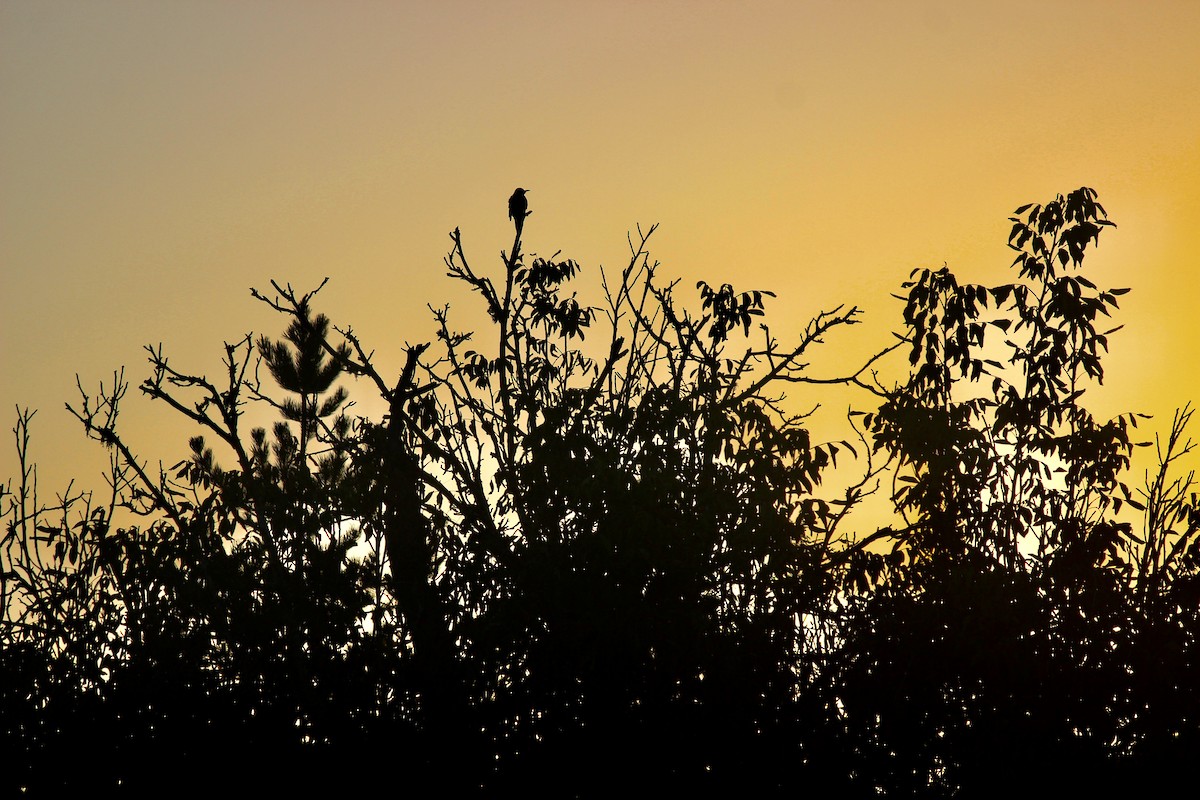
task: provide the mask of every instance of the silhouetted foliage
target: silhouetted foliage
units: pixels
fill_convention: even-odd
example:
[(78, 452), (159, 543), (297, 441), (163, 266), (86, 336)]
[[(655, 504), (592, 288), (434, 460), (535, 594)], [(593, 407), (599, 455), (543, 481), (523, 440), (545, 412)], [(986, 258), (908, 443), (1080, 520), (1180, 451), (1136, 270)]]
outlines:
[[(904, 285), (898, 340), (839, 375), (810, 374), (811, 351), (861, 316), (853, 306), (817, 313), (787, 345), (764, 323), (770, 292), (699, 283), (694, 306), (647, 254), (653, 228), (630, 238), (630, 261), (614, 275), (601, 270), (596, 301), (581, 299), (584, 271), (576, 261), (522, 252), (528, 205), (521, 189), (509, 200), (516, 236), (495, 277), (473, 269), (456, 228), (444, 266), (483, 303), (488, 329), (458, 332), (447, 307), (433, 307), (434, 341), (405, 347), (401, 374), (385, 376), (356, 332), (312, 311), (316, 294), (277, 284), (252, 296), (285, 317), (284, 335), (226, 343), (220, 380), (179, 370), (155, 347), (141, 391), (198, 427), (183, 461), (152, 473), (127, 446), (115, 424), (128, 386), (122, 374), (68, 408), (112, 455), (107, 496), (69, 491), (45, 503), (28, 455), (31, 412), (20, 413), (15, 431), (21, 474), (0, 490), (4, 526), (0, 583), (0, 711), (8, 786), (44, 791), (101, 786), (140, 794), (183, 782), (197, 789), (331, 790), (436, 788), (453, 796), (518, 791), (557, 796), (601, 796), (628, 787), (710, 793), (970, 796), (1007, 789), (1138, 791), (1170, 783), (1200, 740), (1196, 631), (1200, 606), (1200, 510), (1181, 462), (1192, 449), (1185, 407), (1157, 447), (1159, 469), (1140, 487), (1127, 485), (1137, 414), (1098, 421), (1082, 401), (1102, 378), (1108, 319), (1125, 289), (1099, 289), (1080, 270), (1109, 221), (1090, 188), (1017, 210), (1008, 242), (1016, 253), (1013, 282), (991, 287), (962, 283), (948, 268), (915, 270)], [(814, 441), (804, 414), (831, 384), (861, 391), (841, 441)], [(388, 410), (380, 418), (350, 417), (349, 388), (377, 394)], [(883, 522), (853, 511), (890, 480), (893, 517)], [(248, 405), (271, 410), (274, 425), (244, 429)], [(877, 376), (886, 367), (904, 374), (890, 385)]]

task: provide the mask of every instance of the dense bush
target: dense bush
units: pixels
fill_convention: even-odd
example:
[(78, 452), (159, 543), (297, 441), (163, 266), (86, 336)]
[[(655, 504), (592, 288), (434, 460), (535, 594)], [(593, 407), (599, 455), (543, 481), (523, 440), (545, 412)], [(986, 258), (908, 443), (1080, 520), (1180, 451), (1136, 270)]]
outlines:
[[(284, 336), (225, 344), (225, 372), (218, 381), (180, 371), (156, 348), (141, 391), (196, 424), (188, 455), (165, 474), (148, 473), (115, 426), (127, 386), (123, 378), (71, 407), (89, 435), (112, 452), (112, 496), (65, 494), (54, 508), (38, 503), (27, 458), (31, 413), (16, 424), (22, 474), (4, 489), (0, 697), (7, 784), (42, 791), (102, 786), (146, 794), (167, 785), (312, 790), (344, 788), (589, 796), (631, 786), (772, 794), (802, 790), (895, 796), (972, 795), (999, 787), (1140, 789), (1175, 779), (1200, 741), (1196, 640), (1200, 587), (1200, 514), (1178, 462), (1190, 449), (1185, 408), (1159, 446), (1160, 471), (1143, 489), (1126, 485), (1135, 415), (1097, 421), (1082, 404), (1086, 388), (1102, 379), (1107, 320), (1124, 289), (1100, 289), (1081, 273), (1084, 257), (1110, 223), (1090, 188), (1017, 210), (1008, 244), (1017, 252), (1014, 282), (994, 287), (961, 284), (949, 269), (915, 271), (905, 284), (899, 340), (841, 375), (810, 375), (809, 353), (860, 317), (857, 307), (819, 313), (786, 345), (762, 322), (770, 293), (701, 284), (691, 307), (646, 252), (652, 229), (631, 240), (631, 261), (618, 275), (601, 274), (599, 306), (578, 300), (579, 264), (524, 255), (521, 224), (496, 280), (472, 269), (456, 229), (445, 267), (479, 296), (492, 327), (475, 335), (454, 330), (447, 308), (435, 310), (436, 342), (407, 347), (401, 375), (383, 376), (359, 336), (314, 312), (315, 295), (279, 285), (255, 296), (288, 319)], [(814, 442), (796, 410), (833, 383), (862, 392), (842, 442)], [(894, 518), (866, 531), (851, 511), (890, 481)], [(350, 417), (347, 387), (379, 394), (389, 411), (381, 418)], [(279, 418), (270, 430), (242, 425), (248, 403), (268, 404)], [(889, 363), (906, 366), (901, 382), (884, 384), (876, 370)]]

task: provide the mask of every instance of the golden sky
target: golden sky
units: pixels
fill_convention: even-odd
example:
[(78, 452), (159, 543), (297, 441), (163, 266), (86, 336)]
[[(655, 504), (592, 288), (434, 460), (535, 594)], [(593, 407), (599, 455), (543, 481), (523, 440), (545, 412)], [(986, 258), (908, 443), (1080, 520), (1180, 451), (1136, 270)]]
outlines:
[[(75, 394), (75, 374), (91, 389), (123, 364), (134, 386), (148, 375), (141, 346), (161, 342), (180, 368), (217, 374), (222, 343), (253, 331), (279, 335), (284, 323), (248, 296), (273, 278), (307, 289), (331, 276), (319, 307), (380, 351), (380, 367), (399, 369), (402, 343), (432, 337), (427, 304), (466, 300), (443, 275), (447, 232), (460, 225), (476, 268), (493, 267), (512, 239), (505, 203), (514, 186), (532, 187), (525, 249), (548, 255), (559, 249), (585, 266), (585, 280), (625, 260), (627, 230), (658, 222), (654, 251), (664, 274), (775, 291), (774, 320), (780, 332), (839, 302), (865, 306), (869, 323), (828, 351), (849, 362), (884, 345), (900, 308), (889, 296), (913, 267), (951, 265), (965, 281), (995, 283), (1008, 279), (1007, 217), (1015, 207), (1089, 184), (1119, 227), (1106, 232), (1088, 267), (1098, 284), (1129, 287), (1096, 412), (1151, 411), (1162, 429), (1174, 407), (1200, 395), (1195, 344), (1200, 338), (1200, 2), (1017, 1), (1007, 2), (353, 2), (0, 0), (0, 411), (7, 431), (16, 405), (36, 407), (34, 454), (43, 466), (43, 494), (72, 474), (93, 485), (103, 457), (62, 408)], [(187, 448), (167, 409), (130, 393), (121, 419), (128, 439), (144, 456), (173, 463)], [(12, 447), (0, 445), (0, 480), (14, 473)]]

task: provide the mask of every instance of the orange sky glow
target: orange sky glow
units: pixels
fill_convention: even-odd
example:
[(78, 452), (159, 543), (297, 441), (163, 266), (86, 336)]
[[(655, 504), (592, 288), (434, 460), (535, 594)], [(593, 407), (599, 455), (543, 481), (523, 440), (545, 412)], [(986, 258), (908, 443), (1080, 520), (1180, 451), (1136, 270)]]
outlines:
[[(846, 302), (866, 309), (866, 324), (827, 345), (833, 364), (859, 361), (886, 344), (899, 323), (899, 303), (889, 297), (914, 267), (950, 265), (965, 282), (1008, 281), (1007, 216), (1018, 206), (1089, 185), (1119, 227), (1106, 231), (1086, 268), (1098, 285), (1128, 287), (1107, 364), (1107, 384), (1089, 402), (1099, 417), (1136, 410), (1156, 415), (1148, 430), (1165, 430), (1173, 409), (1200, 396), (1200, 277), (1200, 3), (1194, 2), (748, 2), (254, 2), (0, 0), (0, 413), (8, 430), (18, 407), (36, 407), (33, 450), (47, 497), (71, 476), (98, 488), (105, 457), (62, 407), (76, 398), (75, 375), (91, 390), (123, 365), (133, 386), (149, 375), (141, 346), (160, 343), (180, 369), (217, 374), (223, 345), (252, 331), (278, 336), (286, 322), (248, 296), (274, 278), (306, 290), (331, 277), (317, 306), (377, 350), (383, 370), (399, 370), (403, 344), (433, 338), (428, 303), (466, 309), (472, 301), (444, 275), (447, 233), (458, 225), (475, 268), (496, 267), (512, 236), (505, 203), (514, 186), (532, 187), (525, 249), (548, 256), (558, 250), (582, 263), (585, 286), (627, 259), (626, 231), (659, 222), (651, 248), (663, 275), (775, 291), (768, 317), (783, 338), (820, 310)], [(183, 458), (189, 430), (132, 390), (120, 425), (133, 448), (153, 463)], [(16, 473), (13, 447), (0, 444), (0, 482)]]

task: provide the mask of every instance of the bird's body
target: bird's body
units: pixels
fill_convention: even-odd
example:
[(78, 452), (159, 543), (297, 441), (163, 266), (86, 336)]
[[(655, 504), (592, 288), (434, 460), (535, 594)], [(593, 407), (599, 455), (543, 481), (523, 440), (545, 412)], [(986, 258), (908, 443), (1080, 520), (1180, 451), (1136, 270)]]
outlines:
[(529, 214), (528, 207), (528, 200), (525, 195), (528, 190), (521, 188), (517, 188), (510, 197), (508, 203), (508, 217), (514, 221), (518, 235), (519, 235), (522, 229), (525, 218)]

